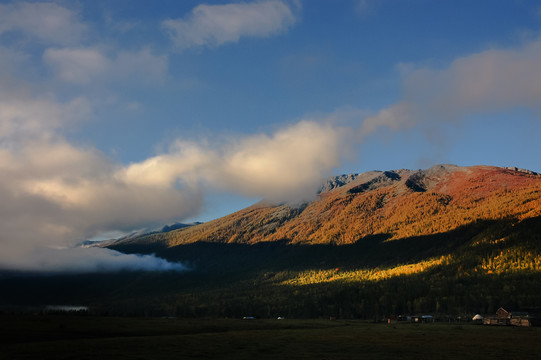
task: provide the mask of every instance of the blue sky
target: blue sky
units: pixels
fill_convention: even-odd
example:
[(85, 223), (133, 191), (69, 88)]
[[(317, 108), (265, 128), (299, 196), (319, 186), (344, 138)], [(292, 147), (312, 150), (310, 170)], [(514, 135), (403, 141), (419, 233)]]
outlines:
[(3, 175), (0, 188), (4, 248), (23, 255), (39, 247), (69, 247), (83, 239), (176, 221), (207, 221), (242, 208), (261, 199), (277, 202), (310, 199), (323, 179), (334, 174), (403, 168), (424, 168), (437, 164), (516, 166), (541, 172), (539, 136), (541, 132), (541, 2), (524, 0), (493, 1), (299, 0), (222, 1), (148, 1), (124, 0), (60, 1), (0, 1), (0, 165)]

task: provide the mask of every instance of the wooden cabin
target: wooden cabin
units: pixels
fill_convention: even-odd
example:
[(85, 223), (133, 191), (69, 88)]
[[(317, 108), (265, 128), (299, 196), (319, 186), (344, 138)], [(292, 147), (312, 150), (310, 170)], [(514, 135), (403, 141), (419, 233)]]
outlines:
[(496, 316), (488, 317), (483, 318), (483, 325), (492, 325), (515, 326), (538, 326), (541, 321), (541, 317), (537, 315), (533, 315), (527, 312), (521, 311), (509, 311), (501, 307), (496, 311)]

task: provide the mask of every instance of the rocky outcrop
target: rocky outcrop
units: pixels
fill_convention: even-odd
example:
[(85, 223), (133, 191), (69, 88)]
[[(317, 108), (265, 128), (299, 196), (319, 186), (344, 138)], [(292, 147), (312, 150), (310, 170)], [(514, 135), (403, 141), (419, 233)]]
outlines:
[(532, 175), (540, 175), (539, 173), (526, 169), (514, 167), (504, 167), (505, 169), (510, 170), (527, 174)]
[(354, 194), (372, 190), (382, 187), (391, 185), (395, 182), (401, 180), (401, 176), (397, 172), (393, 171), (384, 171), (380, 175), (369, 181), (363, 183), (348, 190), (348, 194)]
[(405, 184), (407, 187), (415, 192), (424, 192), (433, 188), (436, 184), (440, 182), (446, 174), (453, 172), (460, 169), (458, 166), (454, 165), (443, 164), (441, 165), (436, 165), (426, 170), (419, 170), (413, 173), (405, 182)]
[(319, 191), (319, 193), (327, 192), (343, 186), (348, 184), (356, 180), (361, 174), (344, 174), (336, 176), (335, 176), (328, 179), (327, 180), (322, 186)]

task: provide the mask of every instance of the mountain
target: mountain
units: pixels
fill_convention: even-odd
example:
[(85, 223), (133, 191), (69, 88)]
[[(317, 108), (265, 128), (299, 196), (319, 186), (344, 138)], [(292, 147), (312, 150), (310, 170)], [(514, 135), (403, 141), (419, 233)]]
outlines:
[(152, 229), (148, 228), (144, 228), (130, 233), (116, 239), (102, 240), (87, 240), (83, 241), (80, 245), (86, 247), (106, 247), (115, 243), (119, 243), (127, 241), (132, 241), (137, 239), (144, 238), (150, 235), (158, 233), (166, 233), (174, 230), (181, 229), (191, 226), (198, 225), (202, 224), (202, 222), (184, 223), (176, 222), (169, 225), (164, 225), (157, 228)]
[(341, 245), (352, 244), (367, 236), (376, 235), (386, 236), (389, 241), (415, 236), (428, 235), (449, 232), (466, 225), (481, 221), (513, 218), (516, 222), (541, 215), (540, 191), (541, 187), (541, 175), (521, 169), (484, 166), (462, 167), (451, 165), (438, 165), (426, 170), (410, 170), (374, 171), (361, 174), (342, 175), (331, 178), (322, 186), (317, 198), (313, 201), (295, 205), (285, 204), (275, 205), (260, 203), (219, 219), (195, 226), (163, 233), (155, 233), (119, 241), (111, 245), (119, 249), (149, 245), (167, 248), (199, 242), (238, 244), (254, 244), (262, 242), (284, 241), (290, 244), (330, 244)]
[[(541, 311), (541, 200), (541, 175), (527, 170), (486, 166), (461, 167), (452, 165), (438, 165), (425, 170), (402, 170), (377, 171), (333, 177), (323, 184), (316, 199), (302, 204), (267, 204), (262, 202), (219, 219), (187, 228), (118, 241), (108, 246), (127, 253), (152, 253), (172, 261), (182, 261), (192, 269), (180, 280), (174, 277), (167, 281), (162, 277), (152, 283), (167, 300), (156, 305), (156, 292), (144, 290), (153, 296), (139, 305), (149, 312), (148, 301), (154, 302), (157, 314), (166, 309), (177, 316), (259, 316), (377, 318), (391, 314), (431, 313), (441, 318), (494, 313), (500, 306)], [(133, 296), (124, 306), (133, 306)]]
[(261, 202), (240, 211), (206, 223), (172, 230), (140, 235), (100, 244), (126, 253), (154, 254), (165, 259), (184, 263), (191, 270), (183, 272), (139, 272), (37, 277), (0, 278), (0, 306), (8, 304), (81, 304), (100, 314), (193, 317), (329, 317), (379, 319), (388, 315), (429, 313), (443, 319), (493, 313), (500, 307), (541, 311), (541, 176), (528, 170), (487, 166), (462, 167), (451, 165), (439, 165), (423, 170), (393, 170), (341, 175), (326, 180), (313, 200), (300, 204), (269, 204)]

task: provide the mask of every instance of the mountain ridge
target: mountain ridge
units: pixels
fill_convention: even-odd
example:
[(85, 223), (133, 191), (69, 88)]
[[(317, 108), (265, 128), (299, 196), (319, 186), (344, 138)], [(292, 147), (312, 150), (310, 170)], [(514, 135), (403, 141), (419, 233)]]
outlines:
[(469, 223), (485, 219), (498, 219), (508, 217), (524, 218), (541, 214), (539, 196), (541, 189), (541, 176), (535, 172), (514, 168), (504, 168), (484, 165), (465, 167), (447, 164), (440, 164), (424, 170), (404, 170), (374, 171), (358, 174), (345, 174), (329, 178), (323, 185), (316, 200), (298, 205), (257, 203), (249, 207), (206, 223), (164, 233), (156, 233), (113, 243), (113, 247), (121, 248), (130, 245), (155, 244), (166, 248), (201, 241), (209, 242), (253, 244), (268, 241), (284, 241), (294, 244), (350, 244), (367, 235), (390, 234), (392, 239), (448, 231)]

